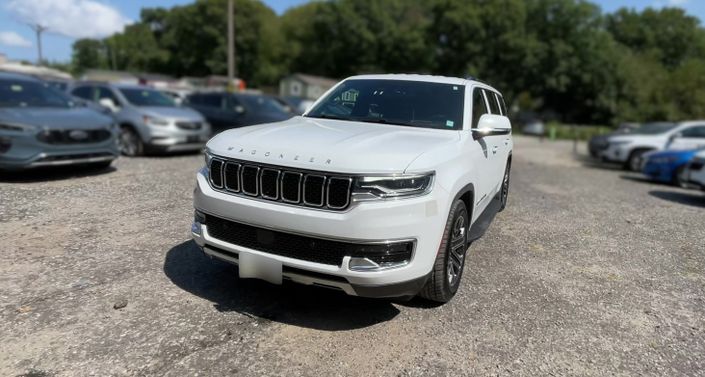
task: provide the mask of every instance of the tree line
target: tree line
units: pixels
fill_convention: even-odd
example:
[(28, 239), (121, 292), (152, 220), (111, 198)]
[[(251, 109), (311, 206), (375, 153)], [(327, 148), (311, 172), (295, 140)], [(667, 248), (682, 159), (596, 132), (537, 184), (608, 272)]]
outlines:
[[(286, 74), (297, 72), (340, 78), (360, 73), (409, 72), (478, 77), (500, 89), (513, 106), (524, 111), (534, 111), (565, 122), (611, 124), (626, 121), (676, 120), (705, 118), (705, 30), (697, 19), (679, 8), (646, 9), (641, 12), (626, 8), (608, 14), (587, 0), (346, 0), (314, 1), (290, 9), (280, 16), (258, 0), (235, 0), (237, 72), (251, 86), (273, 86)], [(82, 39), (74, 42), (71, 66), (75, 73), (92, 68), (164, 73), (176, 76), (200, 76), (226, 73), (227, 0), (198, 0), (192, 4), (170, 8), (144, 8), (139, 19), (121, 32), (102, 40)]]

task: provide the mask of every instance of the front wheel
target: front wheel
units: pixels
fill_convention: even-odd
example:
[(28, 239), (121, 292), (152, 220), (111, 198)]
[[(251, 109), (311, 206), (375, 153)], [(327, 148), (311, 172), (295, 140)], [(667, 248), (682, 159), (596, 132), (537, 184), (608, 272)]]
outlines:
[(142, 155), (144, 150), (143, 144), (139, 136), (134, 129), (128, 126), (122, 126), (120, 132), (118, 142), (120, 151), (122, 155), (133, 157)]
[(641, 171), (641, 163), (643, 155), (649, 150), (636, 150), (631, 152), (626, 163), (624, 167), (628, 170), (632, 171), (637, 172)]
[(464, 268), (465, 257), (467, 248), (468, 231), (470, 222), (467, 210), (464, 202), (460, 200), (456, 200), (451, 208), (444, 232), (442, 241), (430, 276), (424, 287), (419, 293), (421, 297), (433, 301), (443, 303), (447, 302), (454, 296), (458, 289)]

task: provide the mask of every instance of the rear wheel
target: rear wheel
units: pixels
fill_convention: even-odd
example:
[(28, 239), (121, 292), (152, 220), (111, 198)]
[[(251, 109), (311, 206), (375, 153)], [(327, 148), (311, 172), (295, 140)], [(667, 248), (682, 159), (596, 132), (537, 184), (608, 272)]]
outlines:
[(500, 192), (500, 201), (501, 205), (499, 211), (503, 211), (505, 208), (507, 203), (509, 187), (511, 162), (508, 162), (505, 171)]
[(685, 176), (685, 166), (681, 166), (676, 169), (676, 170), (673, 175), (672, 180), (673, 185), (684, 188), (686, 187), (687, 180)]
[(144, 146), (139, 136), (132, 127), (128, 126), (122, 126), (121, 129), (118, 141), (120, 151), (122, 155), (133, 157), (142, 155), (144, 151)]
[(469, 225), (469, 217), (464, 203), (460, 200), (456, 200), (451, 209), (444, 232), (442, 241), (430, 276), (424, 287), (419, 294), (423, 298), (433, 301), (443, 303), (447, 302), (454, 296), (458, 289), (464, 268), (465, 257), (467, 248), (467, 241)]

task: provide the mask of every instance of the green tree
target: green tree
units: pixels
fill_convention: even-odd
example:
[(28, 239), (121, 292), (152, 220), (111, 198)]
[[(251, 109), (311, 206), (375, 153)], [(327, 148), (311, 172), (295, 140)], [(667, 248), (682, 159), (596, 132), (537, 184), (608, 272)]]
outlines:
[(79, 39), (73, 43), (72, 50), (72, 65), (74, 73), (79, 74), (83, 72), (87, 69), (107, 68), (106, 50), (103, 41), (92, 39)]

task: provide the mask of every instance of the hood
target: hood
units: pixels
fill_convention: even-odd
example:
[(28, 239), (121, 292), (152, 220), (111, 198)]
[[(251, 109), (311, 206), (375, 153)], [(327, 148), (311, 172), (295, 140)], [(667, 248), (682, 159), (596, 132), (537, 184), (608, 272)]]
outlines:
[(306, 118), (298, 116), (286, 121), (228, 130), (219, 134), (208, 142), (207, 147), (212, 153), (231, 158), (306, 169), (351, 173), (399, 173), (404, 171), (414, 159), (426, 151), (446, 144), (457, 143), (459, 139), (459, 131), (422, 129), (409, 127), (324, 119)]
[(112, 118), (89, 108), (83, 107), (75, 107), (73, 108), (0, 108), (0, 123), (5, 122), (26, 125), (30, 125), (42, 128), (60, 128), (83, 129), (91, 129), (109, 127), (113, 122)]
[(689, 159), (696, 154), (699, 150), (664, 150), (660, 151), (649, 152), (645, 154), (645, 158), (672, 158), (670, 157), (681, 159)]
[(205, 121), (201, 115), (201, 114), (192, 109), (185, 107), (162, 107), (157, 106), (153, 107), (137, 107), (143, 114), (158, 118), (198, 122)]

